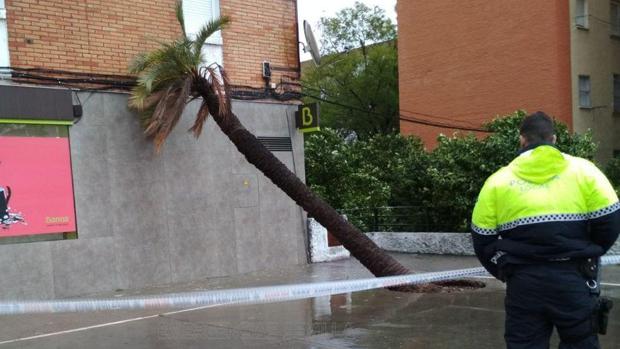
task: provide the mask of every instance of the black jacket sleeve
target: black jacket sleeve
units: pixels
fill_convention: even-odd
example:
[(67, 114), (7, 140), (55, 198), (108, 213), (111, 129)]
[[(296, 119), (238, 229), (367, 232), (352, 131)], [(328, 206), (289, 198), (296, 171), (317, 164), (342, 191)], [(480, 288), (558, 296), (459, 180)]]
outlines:
[(496, 263), (491, 262), (491, 260), (495, 254), (495, 245), (498, 239), (498, 235), (482, 235), (472, 231), (472, 237), (475, 254), (482, 265), (490, 274), (499, 279), (498, 267)]
[(590, 220), (590, 228), (591, 238), (594, 243), (602, 247), (605, 253), (611, 248), (619, 236), (620, 230), (620, 209), (616, 209), (615, 211), (609, 214)]

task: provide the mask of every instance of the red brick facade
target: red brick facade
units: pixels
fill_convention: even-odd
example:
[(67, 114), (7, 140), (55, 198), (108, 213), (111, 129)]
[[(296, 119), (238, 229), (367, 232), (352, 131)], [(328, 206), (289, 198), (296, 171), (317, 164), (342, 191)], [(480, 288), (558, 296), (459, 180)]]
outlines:
[[(399, 0), (397, 6), (399, 29), (399, 78), (401, 114), (431, 120), (477, 127), (496, 116), (522, 109), (529, 111), (543, 110), (571, 125), (570, 34), (568, 1), (562, 0), (539, 1), (535, 0), (509, 1), (470, 0), (466, 2), (442, 0), (437, 1)], [(450, 135), (456, 130), (421, 125), (401, 120), (401, 133), (420, 135), (428, 146), (432, 147), (439, 132)], [(439, 118), (421, 115), (416, 113), (431, 114)]]
[[(181, 34), (174, 13), (175, 0), (135, 0), (131, 1), (111, 0), (87, 0), (83, 1), (65, 0), (6, 0), (9, 46), (11, 66), (23, 68), (45, 68), (90, 73), (127, 75), (127, 65), (135, 55), (158, 46), (157, 42), (171, 40)], [(261, 63), (266, 60), (276, 66), (297, 69), (298, 63), (296, 28), (296, 0), (220, 0), (221, 14), (231, 16), (232, 23), (223, 33), (224, 64), (234, 84), (262, 87), (264, 83), (261, 76)], [(274, 82), (279, 80), (278, 74), (274, 73)], [(294, 71), (284, 75), (297, 75)]]
[[(298, 69), (299, 64), (296, 13), (296, 0), (220, 0), (221, 14), (231, 17), (232, 22), (229, 28), (223, 32), (224, 46), (224, 63), (226, 68), (231, 74), (234, 83), (243, 85), (256, 86), (262, 86), (262, 75), (261, 65), (263, 61), (269, 61), (273, 67), (279, 68)], [(282, 75), (298, 77), (297, 72), (273, 70), (273, 81), (277, 83)]]

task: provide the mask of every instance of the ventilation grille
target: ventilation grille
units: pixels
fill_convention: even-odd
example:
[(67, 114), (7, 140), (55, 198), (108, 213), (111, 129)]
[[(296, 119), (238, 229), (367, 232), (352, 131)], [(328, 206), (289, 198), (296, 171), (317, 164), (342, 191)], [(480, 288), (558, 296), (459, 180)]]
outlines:
[(268, 149), (273, 152), (280, 151), (292, 151), (292, 143), (290, 137), (257, 137), (260, 142)]

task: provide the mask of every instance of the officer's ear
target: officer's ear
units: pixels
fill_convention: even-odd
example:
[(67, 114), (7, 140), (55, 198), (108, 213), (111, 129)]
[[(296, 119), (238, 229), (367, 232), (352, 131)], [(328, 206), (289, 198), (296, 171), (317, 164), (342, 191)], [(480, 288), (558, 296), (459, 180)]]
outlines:
[(552, 137), (552, 144), (553, 144), (555, 145), (557, 140), (557, 136), (554, 134)]
[(525, 148), (526, 147), (528, 142), (527, 142), (526, 138), (522, 135), (520, 135), (519, 138), (520, 142), (520, 146), (521, 148)]

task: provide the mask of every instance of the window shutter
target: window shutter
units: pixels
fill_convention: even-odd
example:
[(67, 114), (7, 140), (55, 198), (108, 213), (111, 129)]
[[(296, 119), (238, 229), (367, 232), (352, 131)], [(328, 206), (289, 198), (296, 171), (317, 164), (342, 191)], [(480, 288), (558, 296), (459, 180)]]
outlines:
[(620, 35), (620, 4), (617, 2), (611, 2), (610, 5), (610, 16), (611, 30), (612, 34), (616, 35)]
[(613, 111), (617, 113), (620, 112), (620, 75), (614, 74), (613, 77)]
[[(219, 17), (219, 0), (183, 0), (183, 9), (185, 20), (185, 28), (188, 35), (193, 37), (199, 31), (201, 27), (209, 21)], [(222, 41), (220, 32), (217, 32), (208, 39), (207, 43), (221, 45)]]
[(588, 24), (587, 18), (588, 14), (587, 8), (587, 4), (586, 0), (576, 0), (575, 17), (575, 24), (580, 27), (586, 28)]
[(182, 4), (183, 4), (183, 11), (185, 16), (185, 20), (186, 32), (191, 35), (195, 35), (198, 31), (202, 25), (213, 18), (211, 10), (211, 0), (184, 0)]
[[(185, 24), (185, 29), (188, 36), (194, 37), (200, 29), (203, 26), (208, 22), (219, 17), (219, 0), (183, 0), (183, 9)], [(222, 39), (221, 32), (217, 32), (207, 39), (202, 51), (205, 63), (208, 65), (214, 62), (223, 65)]]
[(590, 97), (591, 89), (590, 77), (586, 75), (579, 75), (579, 107), (589, 108), (592, 106)]

